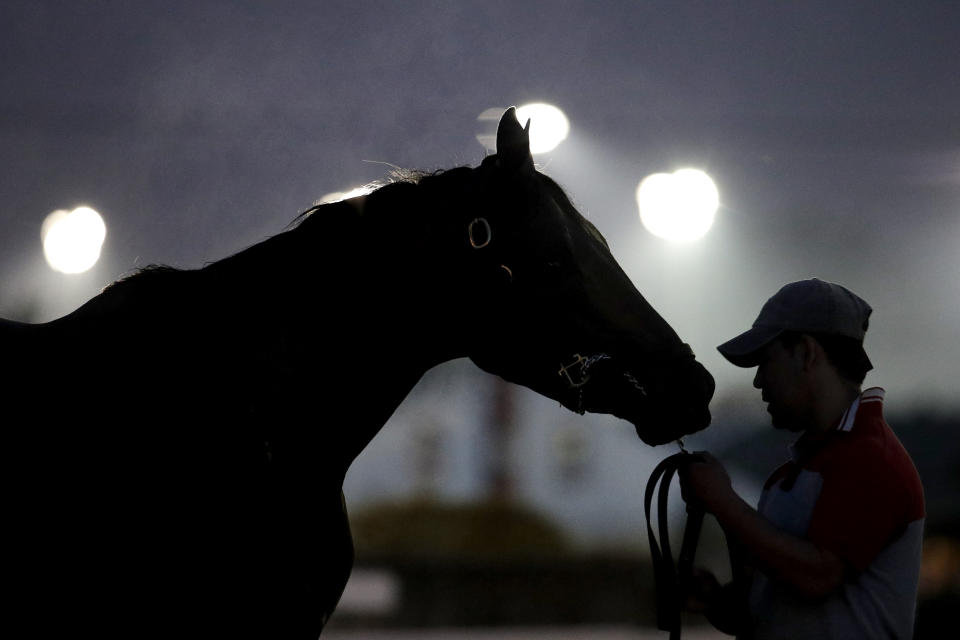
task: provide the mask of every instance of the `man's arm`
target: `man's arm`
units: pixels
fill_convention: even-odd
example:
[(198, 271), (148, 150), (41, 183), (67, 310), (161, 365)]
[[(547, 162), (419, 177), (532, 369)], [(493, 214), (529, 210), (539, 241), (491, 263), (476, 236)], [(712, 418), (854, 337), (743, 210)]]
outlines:
[(835, 590), (843, 581), (845, 566), (838, 556), (803, 539), (789, 534), (777, 528), (738, 496), (733, 489), (728, 475), (722, 464), (709, 454), (700, 452), (697, 459), (679, 470), (685, 500), (699, 500), (707, 510), (714, 514), (723, 529), (740, 543), (758, 569), (773, 579), (791, 586), (801, 596), (810, 599), (821, 599)]

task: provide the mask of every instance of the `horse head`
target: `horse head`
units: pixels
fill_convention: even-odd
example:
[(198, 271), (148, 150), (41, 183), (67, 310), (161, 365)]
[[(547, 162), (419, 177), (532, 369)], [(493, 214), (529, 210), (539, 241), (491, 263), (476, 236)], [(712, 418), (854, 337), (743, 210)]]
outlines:
[(459, 238), (457, 245), (466, 274), (458, 288), (467, 317), (467, 352), (480, 368), (556, 400), (573, 411), (611, 414), (633, 423), (641, 439), (654, 446), (707, 427), (710, 421), (708, 405), (714, 390), (714, 380), (665, 320), (650, 306), (618, 264), (599, 231), (576, 210), (557, 183), (535, 170), (529, 147), (529, 122), (522, 128), (512, 107), (503, 116), (498, 127), (496, 152), (471, 171), (465, 196), (456, 207)]

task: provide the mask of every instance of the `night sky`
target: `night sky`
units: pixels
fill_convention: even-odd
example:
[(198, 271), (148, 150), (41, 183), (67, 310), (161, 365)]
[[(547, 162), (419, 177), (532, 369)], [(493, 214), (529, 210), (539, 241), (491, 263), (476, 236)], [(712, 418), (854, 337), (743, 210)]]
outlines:
[[(875, 309), (866, 345), (876, 367), (866, 384), (887, 387), (890, 404), (956, 403), (960, 298), (960, 4), (953, 2), (362, 2), (4, 2), (0, 5), (0, 316), (42, 321), (67, 313), (114, 279), (151, 262), (198, 268), (278, 232), (322, 195), (387, 177), (390, 165), (426, 169), (477, 164), (483, 156), (478, 117), (485, 110), (541, 100), (561, 107), (571, 122), (570, 138), (555, 151), (536, 158), (542, 170), (562, 183), (579, 209), (599, 227), (636, 285), (719, 379), (718, 399), (750, 394), (751, 372), (736, 370), (717, 356), (714, 346), (748, 327), (764, 301), (785, 282), (814, 276), (846, 284)], [(696, 244), (675, 246), (649, 235), (638, 219), (633, 192), (644, 175), (689, 166), (705, 170), (715, 179), (722, 199), (714, 229)], [(39, 226), (49, 211), (83, 204), (99, 210), (109, 228), (102, 260), (92, 271), (77, 277), (54, 273), (43, 262)]]

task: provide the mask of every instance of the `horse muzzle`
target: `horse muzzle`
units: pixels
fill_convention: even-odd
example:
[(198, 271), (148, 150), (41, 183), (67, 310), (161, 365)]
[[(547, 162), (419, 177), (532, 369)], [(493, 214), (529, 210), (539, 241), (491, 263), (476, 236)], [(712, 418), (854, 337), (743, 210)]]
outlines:
[(698, 362), (692, 361), (670, 381), (670, 383), (662, 393), (655, 397), (646, 411), (642, 421), (633, 421), (638, 435), (645, 443), (655, 446), (673, 441), (706, 428), (711, 424), (711, 415), (709, 405), (715, 390), (715, 382), (711, 374)]
[(578, 393), (579, 412), (609, 413), (632, 423), (641, 439), (649, 445), (663, 444), (706, 428), (712, 422), (709, 407), (715, 388), (714, 377), (699, 363), (692, 359), (679, 366), (653, 376), (636, 373), (613, 358), (596, 359), (590, 368), (589, 377), (578, 387), (571, 390)]

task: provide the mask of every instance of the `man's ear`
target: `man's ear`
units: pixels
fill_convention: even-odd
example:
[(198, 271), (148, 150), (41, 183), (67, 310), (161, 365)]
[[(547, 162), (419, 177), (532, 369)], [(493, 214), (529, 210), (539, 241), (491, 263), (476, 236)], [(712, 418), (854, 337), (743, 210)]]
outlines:
[(807, 334), (802, 334), (801, 339), (797, 346), (799, 350), (798, 355), (802, 362), (805, 370), (809, 370), (818, 365), (826, 361), (826, 355), (821, 344), (814, 338)]

